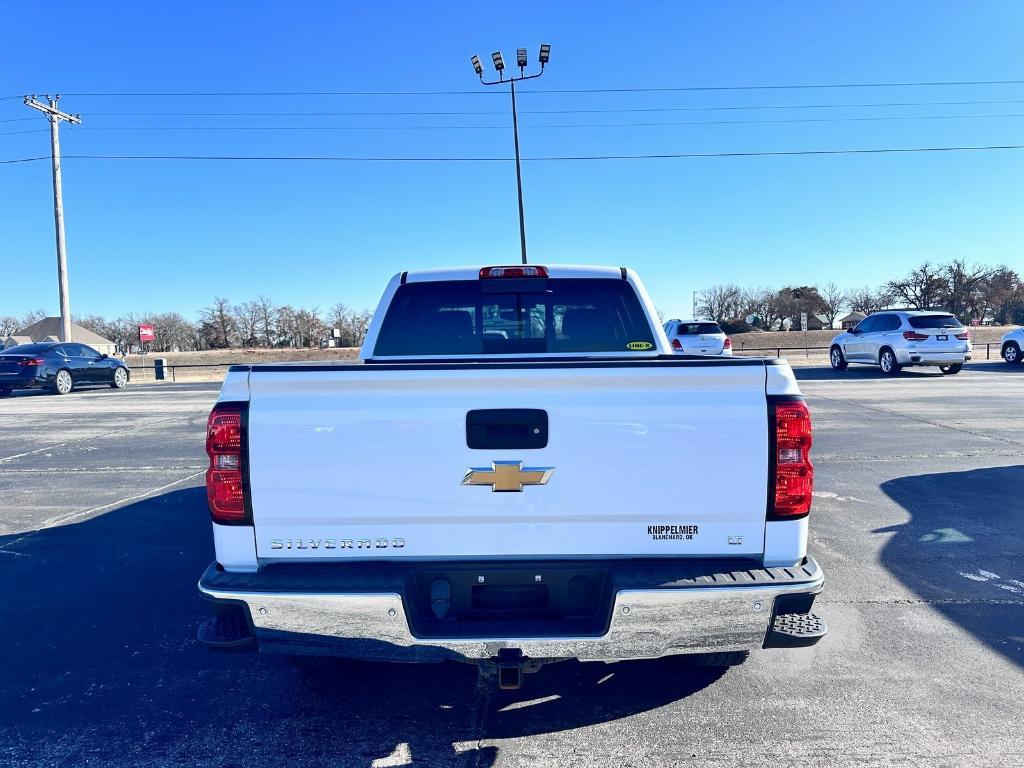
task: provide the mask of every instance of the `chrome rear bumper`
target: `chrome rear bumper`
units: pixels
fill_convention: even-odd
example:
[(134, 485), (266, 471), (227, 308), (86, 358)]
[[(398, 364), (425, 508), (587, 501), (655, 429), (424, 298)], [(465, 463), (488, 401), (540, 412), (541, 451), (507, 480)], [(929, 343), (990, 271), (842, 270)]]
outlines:
[(651, 658), (677, 654), (747, 650), (762, 647), (775, 613), (789, 612), (794, 601), (806, 603), (805, 612), (825, 581), (821, 570), (812, 558), (795, 567), (712, 573), (647, 588), (615, 588), (606, 630), (594, 636), (536, 636), (506, 637), (488, 633), (479, 636), (421, 637), (414, 634), (400, 591), (323, 591), (320, 587), (298, 590), (284, 583), (270, 588), (266, 581), (234, 585), (231, 576), (209, 568), (198, 586), (202, 596), (216, 603), (236, 606), (244, 613), (255, 643), (264, 651), (298, 654), (329, 654), (379, 660), (404, 661), (472, 660), (493, 658), (503, 649), (519, 649), (524, 656), (540, 659), (573, 658), (584, 660), (613, 660)]
[(931, 352), (920, 350), (901, 350), (896, 352), (898, 361), (901, 365), (940, 366), (962, 364), (971, 359), (971, 351), (941, 352)]

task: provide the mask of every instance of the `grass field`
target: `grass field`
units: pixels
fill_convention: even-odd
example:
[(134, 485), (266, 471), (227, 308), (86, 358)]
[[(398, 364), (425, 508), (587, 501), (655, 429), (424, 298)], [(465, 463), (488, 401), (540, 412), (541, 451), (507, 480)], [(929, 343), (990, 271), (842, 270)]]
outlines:
[[(298, 349), (290, 348), (274, 349), (252, 348), (236, 348), (200, 351), (156, 353), (145, 356), (145, 363), (140, 355), (129, 355), (124, 359), (132, 369), (132, 376), (135, 381), (154, 381), (153, 358), (160, 357), (166, 359), (168, 366), (174, 366), (173, 381), (219, 381), (223, 379), (227, 365), (282, 362), (313, 361), (352, 362), (358, 357), (358, 348), (316, 348)], [(176, 366), (210, 366), (198, 368), (189, 368)]]

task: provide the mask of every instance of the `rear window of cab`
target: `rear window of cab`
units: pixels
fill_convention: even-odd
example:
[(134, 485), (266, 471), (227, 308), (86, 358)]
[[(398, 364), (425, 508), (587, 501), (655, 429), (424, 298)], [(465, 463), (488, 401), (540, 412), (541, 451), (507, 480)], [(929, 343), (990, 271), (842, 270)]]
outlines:
[(653, 333), (634, 289), (625, 280), (585, 278), (529, 278), (509, 280), (469, 280), (408, 283), (399, 287), (386, 312), (372, 356), (493, 355), (595, 352), (648, 352), (655, 348)]

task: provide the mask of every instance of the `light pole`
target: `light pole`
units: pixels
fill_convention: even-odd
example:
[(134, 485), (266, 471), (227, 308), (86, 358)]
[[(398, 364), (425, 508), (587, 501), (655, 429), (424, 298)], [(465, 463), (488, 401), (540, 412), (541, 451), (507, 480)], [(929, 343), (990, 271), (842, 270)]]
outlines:
[(492, 63), (499, 77), (498, 81), (486, 81), (480, 59), (477, 55), (471, 56), (471, 62), (482, 84), (488, 86), (510, 84), (511, 95), (517, 186), (521, 255), (523, 265), (527, 263), (527, 256), (520, 153), (518, 131), (515, 84), (520, 81), (538, 78), (543, 74), (550, 55), (550, 44), (541, 44), (538, 59), (541, 71), (527, 76), (524, 71), (528, 64), (527, 48), (518, 48), (516, 57), (521, 76), (504, 77), (505, 66), (501, 52), (492, 53)]

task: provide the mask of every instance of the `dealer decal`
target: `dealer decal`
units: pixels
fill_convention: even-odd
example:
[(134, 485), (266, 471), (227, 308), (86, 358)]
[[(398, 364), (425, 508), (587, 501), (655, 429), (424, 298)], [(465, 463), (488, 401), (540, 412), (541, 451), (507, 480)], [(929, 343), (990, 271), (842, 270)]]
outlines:
[(627, 343), (627, 349), (635, 351), (640, 351), (649, 350), (653, 348), (653, 343), (645, 341), (635, 341)]
[(698, 525), (649, 525), (646, 532), (651, 536), (653, 540), (693, 540), (698, 534)]

